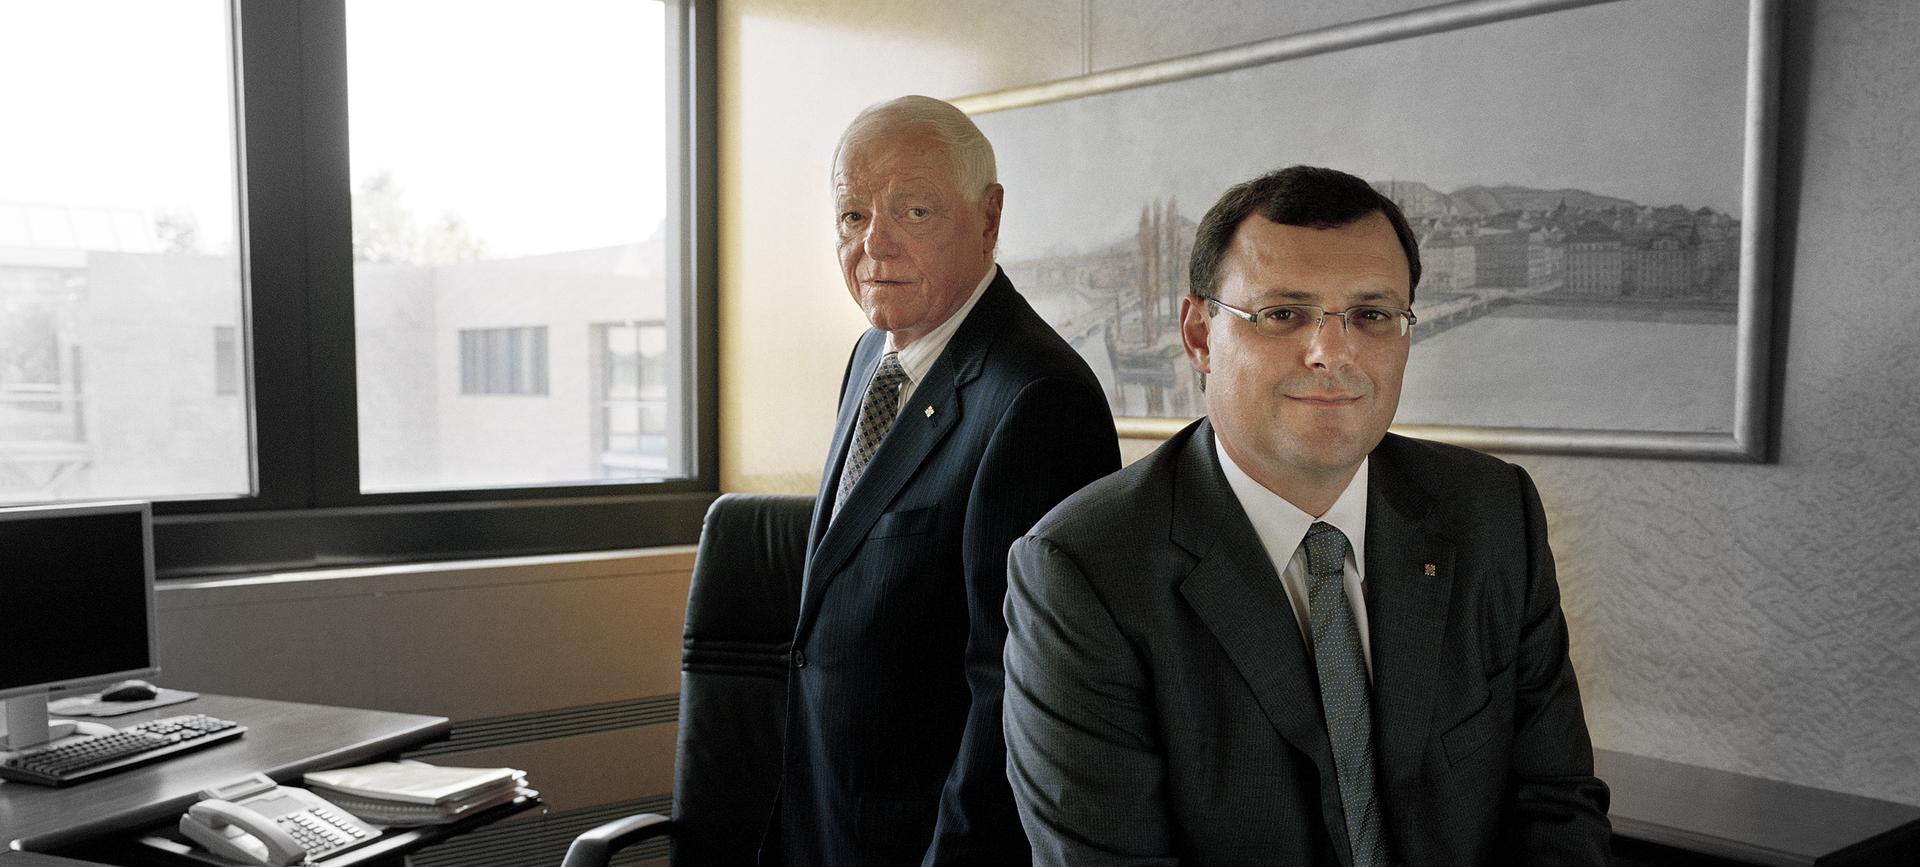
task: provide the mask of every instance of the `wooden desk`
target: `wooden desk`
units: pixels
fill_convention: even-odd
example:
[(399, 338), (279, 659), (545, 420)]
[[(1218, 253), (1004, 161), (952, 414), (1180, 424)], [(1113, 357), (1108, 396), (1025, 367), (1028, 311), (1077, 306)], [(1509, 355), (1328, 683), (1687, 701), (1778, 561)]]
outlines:
[(1765, 865), (1771, 867), (1858, 867), (1920, 864), (1920, 808), (1874, 799), (1606, 750), (1595, 750), (1596, 773), (1612, 790), (1611, 820), (1616, 840), (1615, 849), (1623, 863), (1653, 865)]
[[(199, 790), (258, 772), (296, 786), (302, 773), (382, 759), (408, 747), (446, 736), (450, 726), (447, 718), (205, 694), (198, 700), (104, 720), (117, 727), (153, 718), (199, 713), (233, 720), (249, 727), (245, 735), (224, 743), (60, 789), (0, 781), (0, 848), (55, 854), (83, 843), (172, 822), (197, 800)], [(0, 856), (0, 867), (63, 863), (55, 860)]]

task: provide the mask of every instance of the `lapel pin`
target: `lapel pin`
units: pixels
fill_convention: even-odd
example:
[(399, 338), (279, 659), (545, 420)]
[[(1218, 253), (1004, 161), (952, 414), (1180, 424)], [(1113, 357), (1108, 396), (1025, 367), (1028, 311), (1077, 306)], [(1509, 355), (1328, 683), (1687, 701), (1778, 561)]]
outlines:
[(930, 418), (935, 414), (935, 409), (931, 404), (925, 408), (924, 413), (925, 417)]
[(1433, 577), (1437, 575), (1437, 572), (1435, 564), (1424, 564), (1424, 575), (1428, 577)]

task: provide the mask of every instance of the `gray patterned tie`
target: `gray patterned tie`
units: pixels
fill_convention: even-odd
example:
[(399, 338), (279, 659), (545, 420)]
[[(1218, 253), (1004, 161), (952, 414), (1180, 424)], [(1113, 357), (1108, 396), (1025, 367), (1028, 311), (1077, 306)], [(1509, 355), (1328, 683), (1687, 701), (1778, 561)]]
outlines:
[(897, 416), (901, 387), (909, 378), (899, 362), (897, 352), (887, 352), (881, 359), (870, 381), (861, 407), (835, 496), (832, 518), (836, 516)]
[(1384, 867), (1388, 863), (1377, 795), (1368, 679), (1356, 623), (1345, 592), (1343, 573), (1348, 540), (1338, 529), (1321, 521), (1311, 525), (1304, 542), (1308, 561), (1310, 628), (1325, 720), (1333, 755), (1354, 867)]

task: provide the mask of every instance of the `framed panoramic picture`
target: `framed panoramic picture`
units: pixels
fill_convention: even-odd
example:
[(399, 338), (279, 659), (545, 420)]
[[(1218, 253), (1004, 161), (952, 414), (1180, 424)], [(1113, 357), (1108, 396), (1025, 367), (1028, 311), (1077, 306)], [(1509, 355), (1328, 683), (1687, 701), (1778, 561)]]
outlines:
[(1766, 456), (1774, 124), (1779, 10), (1777, 0), (1467, 0), (1165, 61), (955, 100), (995, 143), (1007, 201), (998, 259), (1022, 292), (1089, 362), (1105, 386), (1123, 435), (1164, 436), (1203, 412), (1202, 392), (1181, 351), (1176, 324), (1196, 222), (1228, 186), (1290, 164), (1326, 165), (1366, 177), (1402, 207), (1420, 238), (1424, 271), (1413, 305), (1419, 317), (1395, 430), (1495, 450), (1763, 460)]

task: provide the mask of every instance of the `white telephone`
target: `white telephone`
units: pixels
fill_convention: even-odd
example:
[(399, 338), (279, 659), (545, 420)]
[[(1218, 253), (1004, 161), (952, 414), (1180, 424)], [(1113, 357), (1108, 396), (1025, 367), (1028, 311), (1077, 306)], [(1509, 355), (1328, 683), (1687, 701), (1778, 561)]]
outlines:
[(332, 855), (377, 837), (385, 829), (361, 821), (331, 803), (303, 789), (279, 786), (263, 773), (233, 783), (202, 790), (203, 800), (193, 805), (179, 820), (179, 832), (222, 858), (265, 867), (291, 867)]

